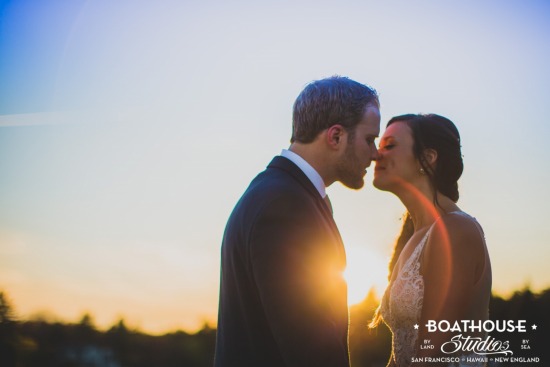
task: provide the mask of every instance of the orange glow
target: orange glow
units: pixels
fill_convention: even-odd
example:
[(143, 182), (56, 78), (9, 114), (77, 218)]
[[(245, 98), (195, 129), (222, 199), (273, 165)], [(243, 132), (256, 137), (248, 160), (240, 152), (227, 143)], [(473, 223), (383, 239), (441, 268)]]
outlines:
[(375, 288), (378, 295), (380, 297), (387, 285), (387, 265), (388, 261), (379, 254), (366, 247), (355, 247), (351, 246), (347, 248), (347, 265), (344, 276), (348, 284), (348, 304), (351, 305), (359, 303), (364, 300), (371, 288)]
[(451, 277), (453, 273), (451, 254), (451, 244), (447, 228), (441, 220), (438, 220), (440, 215), (433, 202), (432, 202), (418, 189), (413, 185), (401, 179), (400, 183), (406, 192), (405, 195), (409, 196), (412, 195), (414, 199), (421, 202), (423, 206), (429, 210), (431, 214), (436, 220), (434, 228), (438, 230), (441, 234), (442, 238), (441, 237), (442, 242), (439, 248), (444, 252), (443, 257), (444, 261), (443, 268), (448, 270), (442, 275), (444, 284), (444, 292), (438, 299), (442, 301), (435, 306), (436, 314), (438, 314), (441, 309), (450, 289)]

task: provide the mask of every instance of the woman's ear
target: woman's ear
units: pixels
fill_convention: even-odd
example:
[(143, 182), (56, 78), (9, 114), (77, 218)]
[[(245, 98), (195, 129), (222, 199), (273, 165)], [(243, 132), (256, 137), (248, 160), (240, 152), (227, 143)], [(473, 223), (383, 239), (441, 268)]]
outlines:
[(345, 129), (342, 125), (336, 124), (328, 128), (327, 131), (326, 136), (326, 140), (329, 146), (334, 149), (338, 149), (339, 145), (343, 142), (346, 131)]
[(432, 149), (425, 149), (423, 153), (423, 158), (424, 162), (428, 165), (433, 168), (435, 166), (437, 159), (438, 155), (436, 150)]

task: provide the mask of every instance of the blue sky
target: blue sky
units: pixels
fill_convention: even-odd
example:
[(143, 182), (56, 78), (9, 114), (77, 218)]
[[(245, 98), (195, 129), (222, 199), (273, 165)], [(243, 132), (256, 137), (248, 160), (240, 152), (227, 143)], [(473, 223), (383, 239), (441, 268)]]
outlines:
[[(103, 327), (123, 316), (132, 324), (151, 331), (198, 327), (204, 321), (216, 320), (220, 241), (227, 216), (252, 177), (289, 143), (292, 102), (307, 82), (337, 73), (376, 87), (381, 96), (382, 124), (394, 115), (412, 112), (435, 112), (453, 119), (462, 134), (465, 171), (460, 183), (460, 206), (478, 219), (484, 228), (493, 263), (494, 290), (504, 294), (530, 283), (535, 290), (549, 287), (550, 230), (547, 224), (550, 125), (546, 121), (550, 91), (550, 21), (550, 5), (543, 1), (448, 1), (388, 2), (360, 1), (250, 2), (42, 1), (21, 0), (0, 2), (0, 288), (7, 291), (22, 316), (48, 311), (70, 321), (89, 311)], [(328, 189), (348, 252), (351, 299), (358, 300), (373, 284), (381, 291), (392, 243), (399, 228), (403, 207), (395, 197), (372, 189), (370, 171), (365, 189), (355, 193), (336, 184)]]

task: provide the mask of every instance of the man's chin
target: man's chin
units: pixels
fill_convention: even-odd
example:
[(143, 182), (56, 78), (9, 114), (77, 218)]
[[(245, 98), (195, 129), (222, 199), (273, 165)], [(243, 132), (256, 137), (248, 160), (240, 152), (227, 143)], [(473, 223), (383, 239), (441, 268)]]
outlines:
[(364, 186), (364, 179), (362, 178), (359, 180), (341, 180), (340, 182), (346, 187), (354, 190), (358, 190), (363, 188)]

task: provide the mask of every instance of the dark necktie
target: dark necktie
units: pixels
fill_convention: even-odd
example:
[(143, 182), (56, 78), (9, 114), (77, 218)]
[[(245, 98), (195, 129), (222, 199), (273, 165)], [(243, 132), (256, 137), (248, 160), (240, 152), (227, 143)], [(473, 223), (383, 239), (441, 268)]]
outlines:
[(332, 214), (333, 214), (333, 210), (331, 202), (328, 195), (325, 195), (325, 197), (323, 199), (328, 207), (331, 213)]

